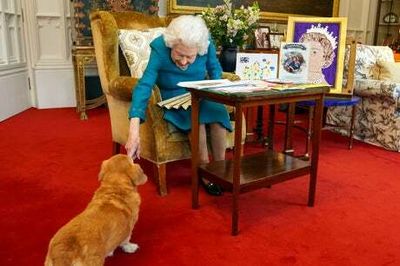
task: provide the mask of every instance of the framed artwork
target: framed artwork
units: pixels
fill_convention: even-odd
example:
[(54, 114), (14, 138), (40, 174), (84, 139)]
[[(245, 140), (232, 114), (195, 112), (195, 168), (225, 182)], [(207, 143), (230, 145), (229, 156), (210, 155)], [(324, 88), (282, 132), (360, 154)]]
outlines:
[[(339, 10), (339, 0), (304, 0), (300, 1), (286, 0), (264, 0), (258, 2), (261, 11), (260, 15), (263, 20), (283, 21), (287, 21), (288, 17), (293, 15), (327, 17), (333, 17), (338, 16)], [(223, 0), (168, 0), (168, 14), (187, 14), (200, 13), (204, 8), (209, 6), (212, 7), (223, 4)], [(248, 6), (255, 2), (252, 0), (231, 0), (235, 8), (240, 8), (241, 5)]]
[(327, 83), (332, 86), (330, 93), (339, 94), (348, 93), (342, 90), (343, 71), (344, 63), (344, 56), (346, 45), (347, 18), (325, 18), (289, 17), (287, 33), (287, 42), (292, 42), (309, 43), (311, 47), (310, 52), (309, 81), (313, 83)]
[(284, 33), (274, 32), (270, 32), (269, 35), (270, 45), (271, 49), (275, 49), (276, 50), (280, 49), (281, 44), (284, 40)]
[(158, 9), (158, 1), (154, 0), (144, 0), (140, 1), (136, 0), (117, 0), (119, 1), (111, 0), (70, 0), (73, 17), (73, 28), (72, 37), (74, 45), (81, 46), (92, 46), (92, 35), (90, 25), (90, 12), (94, 10), (107, 10), (115, 12), (124, 11), (136, 11), (145, 13), (153, 15), (157, 15)]
[(278, 53), (247, 53), (239, 52), (237, 54), (236, 67), (235, 74), (239, 76), (242, 80), (255, 80), (276, 79), (278, 76)]
[(267, 26), (263, 27), (261, 27), (256, 29), (254, 34), (256, 35), (254, 36), (255, 42), (255, 48), (258, 49), (269, 49), (271, 48), (269, 36), (270, 30), (271, 29)]
[(308, 69), (309, 67), (309, 63), (310, 45), (305, 43), (282, 43), (280, 50), (279, 78), (280, 79), (287, 81), (306, 83), (308, 82), (308, 77), (309, 73)]

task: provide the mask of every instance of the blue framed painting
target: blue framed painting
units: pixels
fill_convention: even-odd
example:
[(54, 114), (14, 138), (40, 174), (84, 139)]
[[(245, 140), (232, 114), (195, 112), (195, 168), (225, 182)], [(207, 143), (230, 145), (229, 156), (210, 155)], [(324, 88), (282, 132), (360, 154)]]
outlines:
[(309, 81), (312, 83), (326, 83), (332, 86), (330, 93), (339, 94), (347, 94), (348, 92), (343, 90), (342, 86), (343, 76), (344, 58), (346, 42), (347, 18), (336, 17), (332, 18), (318, 17), (309, 18), (307, 17), (289, 17), (288, 21), (287, 42), (294, 42), (309, 43), (311, 48), (309, 62)]
[(89, 16), (91, 11), (96, 10), (107, 10), (116, 12), (123, 11), (136, 11), (146, 13), (152, 15), (157, 15), (159, 9), (158, 4), (159, 0), (69, 0), (72, 2), (73, 26), (73, 39), (74, 45), (81, 46), (92, 46), (92, 35), (90, 25), (90, 20)]

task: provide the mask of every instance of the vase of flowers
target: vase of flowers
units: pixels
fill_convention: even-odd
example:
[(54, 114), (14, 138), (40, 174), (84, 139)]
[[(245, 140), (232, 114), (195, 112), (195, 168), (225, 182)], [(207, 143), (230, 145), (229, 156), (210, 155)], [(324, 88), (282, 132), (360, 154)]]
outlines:
[(254, 34), (254, 30), (258, 27), (259, 14), (260, 10), (257, 2), (254, 3), (246, 8), (242, 6), (238, 9), (234, 9), (232, 6), (231, 0), (224, 0), (224, 4), (217, 6), (213, 9), (209, 7), (202, 12), (202, 16), (206, 23), (215, 42), (218, 47), (221, 47), (220, 59), (221, 65), (224, 71), (231, 72), (235, 71), (236, 59), (236, 54), (239, 48), (243, 47), (250, 36)]
[(238, 47), (233, 45), (234, 46), (222, 46), (220, 53), (219, 58), (220, 63), (223, 70), (223, 71), (228, 72), (234, 72), (236, 67), (236, 61), (237, 53), (239, 49)]

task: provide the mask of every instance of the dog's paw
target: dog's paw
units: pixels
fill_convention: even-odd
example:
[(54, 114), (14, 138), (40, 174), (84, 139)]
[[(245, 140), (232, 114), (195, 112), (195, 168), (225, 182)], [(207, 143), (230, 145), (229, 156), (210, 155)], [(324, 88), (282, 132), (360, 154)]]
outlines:
[(128, 253), (132, 253), (136, 252), (136, 251), (139, 247), (138, 245), (134, 243), (129, 243), (128, 241), (128, 243), (121, 245), (121, 249), (122, 248), (124, 252)]

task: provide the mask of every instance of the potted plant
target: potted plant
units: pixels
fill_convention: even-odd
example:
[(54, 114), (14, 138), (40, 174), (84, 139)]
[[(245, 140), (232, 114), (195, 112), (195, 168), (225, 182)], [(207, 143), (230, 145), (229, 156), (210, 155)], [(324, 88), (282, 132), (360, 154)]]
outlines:
[(212, 37), (216, 43), (216, 45), (221, 47), (220, 61), (224, 71), (233, 72), (235, 68), (236, 54), (238, 49), (244, 46), (249, 37), (254, 34), (254, 30), (258, 27), (258, 23), (260, 10), (257, 2), (254, 3), (246, 8), (242, 5), (239, 9), (234, 9), (230, 0), (224, 0), (224, 4), (217, 6), (213, 9), (209, 7), (202, 12), (202, 16), (206, 23), (210, 31)]

